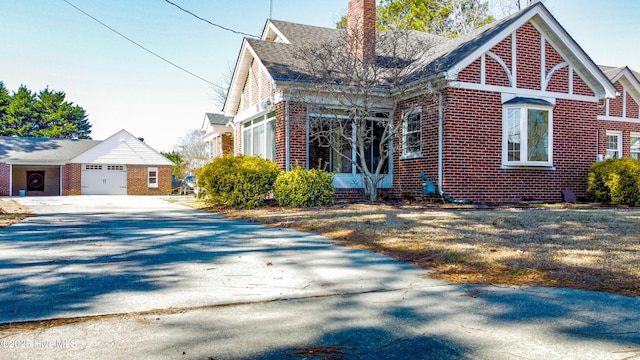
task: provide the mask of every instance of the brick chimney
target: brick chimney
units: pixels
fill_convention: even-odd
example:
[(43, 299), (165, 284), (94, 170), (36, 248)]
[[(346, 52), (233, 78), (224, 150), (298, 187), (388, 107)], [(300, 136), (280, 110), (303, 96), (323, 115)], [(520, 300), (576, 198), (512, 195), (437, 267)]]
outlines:
[(376, 0), (350, 0), (348, 7), (347, 39), (350, 52), (358, 57), (363, 63), (375, 63), (376, 59), (375, 51), (376, 33)]

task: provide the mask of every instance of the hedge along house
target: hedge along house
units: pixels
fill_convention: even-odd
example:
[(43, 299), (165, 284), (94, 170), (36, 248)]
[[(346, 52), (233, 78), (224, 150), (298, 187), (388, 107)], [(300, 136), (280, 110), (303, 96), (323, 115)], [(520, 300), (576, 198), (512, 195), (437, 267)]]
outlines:
[(0, 137), (0, 196), (110, 195), (160, 195), (169, 194), (171, 190), (171, 162), (148, 145), (125, 130), (122, 130), (103, 141), (13, 137)]
[[(430, 80), (444, 78), (448, 82), (438, 92), (437, 100), (425, 101), (416, 93), (406, 97), (397, 107), (390, 107), (380, 98), (380, 117), (390, 116), (403, 124), (403, 132), (393, 144), (387, 175), (379, 186), (389, 189), (396, 197), (420, 191), (419, 173), (423, 172), (435, 179), (439, 192), (479, 202), (510, 202), (531, 199), (554, 202), (562, 200), (562, 190), (569, 187), (579, 196), (585, 196), (589, 167), (596, 159), (612, 156), (615, 142), (618, 157), (633, 156), (640, 151), (640, 123), (637, 112), (639, 100), (637, 76), (627, 68), (609, 77), (600, 69), (553, 17), (542, 3), (537, 3), (517, 13), (454, 39), (440, 38), (421, 60), (421, 69), (416, 72), (415, 83), (428, 88)], [(314, 103), (294, 97), (292, 89), (311, 78), (309, 72), (299, 66), (294, 55), (301, 46), (320, 46), (343, 33), (339, 30), (268, 20), (260, 40), (244, 39), (224, 109), (226, 116), (234, 120), (235, 153), (262, 156), (275, 161), (285, 171), (297, 162), (311, 168), (319, 151), (309, 140), (309, 130), (293, 126), (292, 119), (313, 116)], [(362, 187), (358, 180), (359, 175), (352, 166), (336, 167), (329, 155), (337, 197), (357, 194)], [(365, 28), (375, 27), (375, 0), (352, 0), (349, 5), (349, 21), (355, 20)], [(384, 57), (374, 42), (364, 45), (379, 59)], [(383, 32), (377, 32), (375, 38), (384, 37)], [(425, 36), (413, 31), (412, 36)]]

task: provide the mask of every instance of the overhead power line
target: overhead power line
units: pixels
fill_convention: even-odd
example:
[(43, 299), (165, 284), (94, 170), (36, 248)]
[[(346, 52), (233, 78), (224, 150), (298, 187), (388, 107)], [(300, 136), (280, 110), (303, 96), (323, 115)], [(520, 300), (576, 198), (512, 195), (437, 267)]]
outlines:
[(190, 11), (183, 8), (171, 1), (167, 0), (164, 1), (168, 3), (189, 14), (195, 17), (200, 20), (205, 22), (211, 25), (222, 29), (228, 31), (241, 35), (242, 35), (255, 38), (260, 38), (260, 36), (250, 34), (234, 30), (214, 23), (197, 15)]
[(215, 87), (222, 88), (222, 87), (192, 72), (163, 57), (121, 33), (98, 19), (88, 13), (67, 0), (61, 0), (98, 23), (135, 45), (154, 56), (171, 65), (186, 73), (203, 81)]

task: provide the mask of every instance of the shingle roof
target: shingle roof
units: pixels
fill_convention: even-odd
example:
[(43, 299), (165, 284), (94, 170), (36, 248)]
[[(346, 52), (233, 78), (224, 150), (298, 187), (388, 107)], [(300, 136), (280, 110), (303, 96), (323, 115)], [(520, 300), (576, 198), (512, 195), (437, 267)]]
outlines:
[(0, 137), (0, 162), (9, 163), (28, 163), (51, 164), (63, 164), (100, 143), (102, 141), (92, 140), (79, 140), (61, 139), (39, 138), (17, 137)]
[(226, 125), (228, 121), (225, 116), (224, 114), (218, 113), (206, 113), (207, 120), (209, 121), (209, 124), (214, 125)]
[[(311, 80), (311, 76), (295, 55), (302, 46), (306, 47), (338, 40), (343, 37), (346, 30), (326, 28), (275, 20), (269, 20), (274, 25), (290, 43), (277, 42), (254, 39), (246, 39), (253, 50), (275, 80), (287, 80), (306, 81)], [(487, 40), (519, 19), (527, 11), (522, 11), (486, 25), (466, 34), (453, 39), (418, 31), (404, 31), (411, 40), (432, 47), (420, 60), (424, 65), (420, 76), (446, 71), (451, 67), (467, 56)], [(385, 38), (394, 36), (392, 31), (379, 31), (376, 35), (378, 42), (384, 42)], [(380, 52), (378, 47), (376, 47), (378, 57), (385, 55)]]

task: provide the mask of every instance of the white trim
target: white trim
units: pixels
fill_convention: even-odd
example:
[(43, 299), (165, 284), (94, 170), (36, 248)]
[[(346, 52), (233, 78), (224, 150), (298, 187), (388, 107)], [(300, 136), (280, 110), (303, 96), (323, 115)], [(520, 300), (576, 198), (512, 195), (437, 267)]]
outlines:
[(604, 116), (600, 115), (596, 118), (599, 120), (606, 121), (614, 121), (632, 123), (640, 123), (640, 119), (636, 118), (625, 118), (609, 116)]
[[(158, 168), (156, 167), (148, 167), (147, 170), (147, 182), (148, 188), (158, 188), (159, 176)], [(155, 172), (155, 177), (152, 177), (150, 173)], [(151, 181), (152, 178), (155, 178), (155, 182), (153, 184)]]
[(481, 78), (480, 83), (482, 84), (486, 84), (486, 53), (481, 56)]
[[(634, 158), (633, 155), (634, 154), (631, 148), (632, 141), (631, 140), (633, 138), (640, 138), (640, 132), (630, 132), (630, 147), (629, 146), (630, 153), (630, 157), (633, 158)], [(636, 153), (640, 154), (640, 151), (636, 152)]]
[[(569, 66), (568, 62), (564, 62), (560, 63), (553, 67), (546, 76), (543, 80), (543, 91), (547, 91), (546, 90), (551, 79), (551, 78), (555, 72), (565, 67)], [(570, 89), (569, 94), (573, 94), (572, 89)]]
[(627, 118), (627, 92), (625, 87), (623, 85), (622, 98), (622, 116), (623, 118)]
[[(415, 106), (410, 108), (403, 110), (401, 114), (401, 118), (403, 123), (402, 126), (401, 152), (402, 154), (401, 159), (406, 159), (413, 158), (422, 157), (423, 151), (423, 110), (422, 106)], [(406, 140), (408, 133), (408, 128), (407, 117), (415, 114), (418, 114), (420, 118), (419, 119), (420, 128), (411, 132), (411, 134), (415, 133), (419, 133), (419, 150), (417, 151), (406, 152)]]
[(540, 90), (544, 91), (547, 89), (548, 81), (546, 76), (546, 45), (545, 47), (546, 42), (543, 34), (540, 32), (541, 43), (540, 44), (540, 61), (541, 59), (540, 66)]
[[(510, 86), (514, 87), (513, 86), (514, 82), (514, 78), (512, 75), (503, 59), (502, 59), (497, 55), (494, 53), (490, 51), (489, 50), (486, 54), (488, 55), (499, 63), (505, 72), (508, 77), (509, 82)], [(482, 85), (486, 84), (483, 81)]]
[[(607, 130), (606, 133), (606, 137), (611, 136), (617, 136), (617, 149), (615, 150), (618, 154), (617, 158), (619, 159), (623, 157), (623, 133), (624, 132), (620, 131)], [(609, 150), (608, 146), (607, 148), (608, 139), (605, 138), (605, 159), (608, 159), (607, 154)]]
[[(545, 106), (529, 104), (518, 104), (516, 105), (503, 105), (502, 110), (502, 162), (501, 164), (502, 168), (536, 168), (553, 169), (553, 164), (553, 108), (550, 106)], [(535, 110), (546, 111), (548, 115), (548, 128), (547, 161), (527, 161), (528, 139), (528, 110)], [(520, 161), (508, 161), (508, 137), (509, 139), (508, 114), (510, 109), (514, 109), (519, 111), (520, 131)]]
[(511, 71), (513, 78), (512, 77), (513, 80), (510, 87), (517, 88), (517, 42), (516, 29), (514, 29), (511, 34), (512, 36), (512, 71)]
[(610, 117), (610, 99), (607, 98), (605, 101), (605, 115), (606, 117)]
[(598, 103), (598, 97), (552, 92), (545, 92), (537, 90), (523, 89), (500, 86), (478, 84), (455, 81), (451, 81), (448, 85), (452, 88), (458, 88), (463, 89), (505, 93), (518, 93), (518, 94), (530, 97), (550, 97), (562, 99), (573, 100)]
[(574, 70), (572, 66), (570, 65), (569, 64), (568, 77), (569, 75), (568, 82), (568, 86), (569, 86), (568, 90), (569, 94), (574, 94)]

